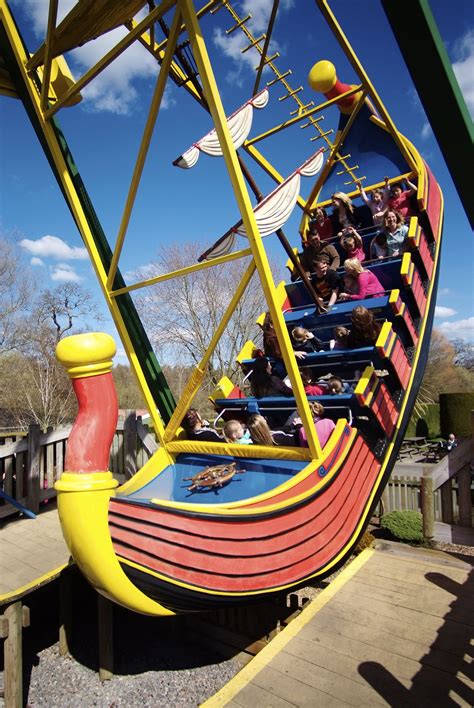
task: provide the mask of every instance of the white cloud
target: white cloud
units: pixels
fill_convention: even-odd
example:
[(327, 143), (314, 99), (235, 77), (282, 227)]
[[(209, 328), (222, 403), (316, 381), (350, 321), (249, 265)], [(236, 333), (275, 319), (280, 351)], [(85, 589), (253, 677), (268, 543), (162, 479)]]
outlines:
[(244, 80), (242, 75), (245, 69), (252, 71), (258, 66), (260, 60), (260, 56), (257, 50), (253, 48), (242, 54), (241, 50), (249, 43), (243, 34), (236, 32), (228, 36), (219, 28), (215, 28), (213, 39), (215, 45), (222, 51), (223, 55), (234, 61), (236, 66), (234, 70), (228, 72), (226, 76), (227, 81), (238, 86), (242, 86)]
[(87, 250), (84, 248), (69, 246), (65, 241), (55, 236), (48, 235), (36, 240), (24, 239), (20, 241), (20, 246), (33, 255), (44, 258), (49, 257), (57, 259), (70, 260), (84, 260), (88, 258)]
[(426, 140), (433, 135), (432, 130), (430, 124), (426, 121), (423, 125), (421, 131), (421, 139)]
[(472, 317), (454, 322), (443, 322), (435, 328), (439, 330), (449, 339), (454, 339), (458, 338), (470, 341), (474, 341), (474, 316)]
[(449, 317), (454, 315), (457, 314), (457, 311), (451, 308), (443, 306), (438, 306), (438, 304), (435, 308), (435, 317)]
[(440, 296), (449, 295), (451, 292), (452, 291), (448, 288), (442, 288), (438, 290), (438, 296)]
[(466, 32), (458, 41), (454, 48), (454, 53), (458, 60), (453, 63), (453, 69), (463, 94), (467, 106), (474, 120), (474, 28), (470, 27)]
[[(139, 81), (154, 79), (158, 74), (159, 67), (157, 62), (145, 48), (136, 41), (82, 91), (83, 100), (82, 106), (88, 110), (110, 112), (122, 115), (130, 114), (135, 106), (141, 103), (137, 88)], [(71, 51), (66, 57), (73, 75), (77, 78), (93, 65), (123, 37), (128, 33), (124, 28), (118, 28)], [(46, 32), (49, 0), (18, 0), (14, 4), (21, 6), (27, 14), (37, 37), (43, 41)], [(76, 3), (76, 0), (62, 0), (59, 4), (57, 25)], [(168, 81), (161, 107), (165, 109), (174, 104), (171, 93), (172, 89)]]
[[(242, 50), (249, 42), (242, 32), (236, 31), (230, 35), (226, 35), (220, 28), (216, 28), (213, 37), (214, 44), (221, 50), (224, 55), (235, 62), (235, 69), (227, 73), (226, 80), (230, 83), (242, 86), (244, 80), (242, 74), (246, 68), (256, 75), (255, 68), (260, 64), (261, 56), (257, 49), (253, 48), (242, 54)], [(273, 0), (243, 0), (240, 15), (244, 17), (251, 13), (252, 19), (245, 24), (255, 37), (265, 32), (268, 26)], [(294, 0), (283, 0), (280, 5), (280, 10), (284, 11), (294, 7)], [(268, 53), (272, 54), (276, 51), (282, 51), (277, 43), (271, 39)], [(263, 39), (259, 45), (263, 47)], [(264, 71), (271, 71), (267, 67)]]
[(32, 257), (30, 261), (30, 264), (33, 266), (44, 266), (44, 263), (40, 258), (36, 257)]
[[(244, 0), (242, 7), (241, 16), (245, 16), (250, 13), (252, 17), (251, 23), (253, 31), (261, 33), (266, 31), (273, 4), (273, 0)], [(294, 0), (283, 0), (280, 5), (280, 10), (284, 11), (290, 9), (294, 6)]]
[(82, 279), (74, 270), (69, 264), (60, 263), (52, 270), (51, 274), (51, 278), (53, 281), (70, 282), (80, 282)]
[[(135, 42), (87, 86), (82, 91), (84, 106), (96, 111), (105, 111), (123, 115), (129, 114), (139, 99), (137, 84), (138, 80), (150, 80), (158, 75), (158, 66), (156, 62), (143, 46)], [(82, 74), (94, 64), (122, 38), (127, 34), (125, 29), (119, 28), (110, 32), (96, 40), (88, 43), (72, 51), (71, 55), (76, 73)]]

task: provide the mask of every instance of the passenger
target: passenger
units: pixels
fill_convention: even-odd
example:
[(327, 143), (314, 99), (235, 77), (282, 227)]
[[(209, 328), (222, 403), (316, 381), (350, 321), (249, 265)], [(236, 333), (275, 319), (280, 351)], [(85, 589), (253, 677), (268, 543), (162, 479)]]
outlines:
[[(334, 246), (328, 243), (323, 244), (314, 224), (312, 221), (306, 234), (306, 241), (303, 242), (303, 250), (298, 256), (301, 266), (309, 278), (312, 272), (314, 259), (318, 256), (324, 257), (329, 267), (335, 270), (340, 266), (340, 255)], [(290, 277), (294, 282), (299, 276), (295, 270)]]
[(398, 256), (405, 251), (406, 241), (408, 233), (408, 228), (404, 223), (403, 216), (398, 212), (390, 209), (386, 214), (384, 218), (384, 230), (387, 240), (387, 246), (388, 256)]
[(388, 177), (384, 178), (385, 185), (384, 189), (375, 189), (371, 192), (370, 199), (367, 195), (360, 181), (356, 181), (356, 184), (359, 190), (361, 198), (369, 208), (371, 212), (374, 225), (378, 226), (382, 226), (383, 222), (383, 217), (388, 207), (388, 202), (390, 194), (388, 187)]
[(331, 198), (334, 209), (331, 215), (331, 219), (333, 224), (333, 229), (334, 233), (340, 233), (345, 227), (352, 226), (358, 229), (362, 224), (362, 220), (359, 215), (358, 210), (352, 203), (351, 199), (343, 192), (335, 192)]
[(358, 289), (358, 278), (352, 274), (346, 273), (342, 276), (343, 286), (343, 292), (353, 294), (357, 293)]
[(293, 392), (280, 378), (272, 374), (272, 366), (268, 359), (264, 357), (256, 360), (252, 366), (252, 373), (250, 377), (250, 383), (252, 395), (258, 398), (273, 396), (292, 396)]
[(348, 393), (352, 393), (353, 389), (351, 385), (346, 381), (337, 376), (333, 376), (327, 380), (327, 385), (328, 393), (332, 395), (339, 395)]
[(410, 188), (407, 190), (403, 190), (403, 183), (396, 183), (391, 186), (390, 195), (388, 202), (389, 209), (400, 213), (404, 219), (410, 216), (414, 213), (411, 202), (417, 191), (417, 187), (408, 180), (405, 181)]
[(313, 262), (314, 272), (312, 279), (313, 286), (318, 296), (320, 297), (327, 307), (331, 307), (335, 303), (342, 288), (342, 282), (336, 271), (329, 267), (327, 262), (323, 256), (316, 256)]
[(356, 277), (358, 281), (358, 285), (356, 293), (342, 292), (339, 296), (339, 301), (359, 300), (364, 299), (370, 296), (381, 296), (384, 292), (383, 286), (373, 272), (365, 269), (357, 258), (347, 259), (344, 264), (347, 274)]
[(309, 226), (314, 225), (320, 237), (321, 241), (324, 241), (332, 238), (334, 234), (333, 229), (333, 225), (331, 219), (329, 218), (325, 209), (319, 206), (314, 213), (314, 217), (311, 221)]
[(224, 437), (226, 441), (230, 443), (245, 444), (252, 444), (252, 442), (249, 431), (245, 430), (241, 422), (237, 420), (230, 420), (225, 423), (223, 430)]
[(263, 338), (263, 350), (265, 357), (270, 357), (276, 360), (273, 364), (273, 370), (275, 374), (282, 378), (286, 375), (286, 370), (282, 359), (282, 355), (276, 332), (269, 312), (267, 312), (262, 326)]
[(345, 253), (348, 258), (357, 258), (362, 262), (365, 260), (366, 256), (363, 246), (362, 239), (356, 230), (351, 226), (343, 229), (340, 235), (340, 244)]
[(314, 383), (310, 371), (303, 369), (300, 372), (305, 391), (308, 396), (313, 396), (324, 395), (325, 391), (323, 387), (319, 385)]
[(347, 348), (347, 341), (350, 331), (350, 330), (343, 326), (336, 326), (334, 329), (334, 337), (333, 344), (331, 348), (336, 350), (341, 349)]
[(385, 231), (381, 231), (372, 240), (369, 247), (369, 256), (370, 260), (382, 259), (386, 258), (388, 254), (387, 235)]
[(181, 424), (184, 429), (189, 440), (196, 440), (208, 442), (224, 442), (223, 437), (215, 430), (210, 428), (202, 418), (198, 410), (194, 408), (190, 408), (186, 413)]
[[(336, 426), (333, 420), (323, 417), (325, 412), (324, 407), (321, 403), (311, 401), (309, 404), (321, 447), (324, 447)], [(299, 438), (300, 446), (304, 447), (308, 447), (307, 436), (306, 432), (302, 426), (299, 430)]]
[(276, 446), (284, 445), (287, 446), (298, 446), (298, 431), (294, 430), (287, 432), (280, 430), (271, 430), (266, 420), (262, 415), (254, 414), (247, 419), (247, 425), (253, 444)]
[(292, 330), (291, 334), (294, 344), (294, 353), (297, 358), (304, 359), (306, 354), (321, 351), (322, 347), (322, 343), (320, 339), (314, 335), (314, 333), (302, 327), (297, 327)]
[(377, 339), (381, 329), (381, 325), (376, 321), (371, 311), (362, 306), (357, 306), (352, 310), (351, 317), (351, 327), (350, 332), (347, 338), (347, 346), (350, 348), (356, 348), (374, 345)]

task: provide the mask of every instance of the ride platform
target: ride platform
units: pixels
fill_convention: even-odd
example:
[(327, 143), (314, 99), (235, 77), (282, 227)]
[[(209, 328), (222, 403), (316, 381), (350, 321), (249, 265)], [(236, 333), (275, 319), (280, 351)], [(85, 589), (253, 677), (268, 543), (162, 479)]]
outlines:
[(474, 622), (474, 559), (431, 550), (415, 548), (385, 541), (365, 551), (339, 574), (324, 591), (306, 606), (301, 615), (290, 624), (217, 694), (203, 704), (203, 708), (222, 706), (287, 706), (448, 705), (471, 706), (474, 687), (470, 670), (470, 646)]

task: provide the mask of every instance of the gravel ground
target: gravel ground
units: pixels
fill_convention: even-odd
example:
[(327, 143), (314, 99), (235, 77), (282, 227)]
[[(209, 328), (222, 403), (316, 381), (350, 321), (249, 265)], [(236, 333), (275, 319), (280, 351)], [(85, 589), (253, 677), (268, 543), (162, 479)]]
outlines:
[[(100, 682), (97, 672), (93, 669), (82, 665), (72, 658), (61, 658), (58, 653), (58, 646), (54, 645), (42, 651), (39, 656), (39, 665), (33, 668), (28, 695), (28, 706), (69, 707), (80, 707), (98, 706), (102, 707), (161, 706), (197, 706), (217, 691), (234, 676), (241, 667), (239, 663), (232, 659), (224, 661), (210, 657), (207, 650), (205, 658), (207, 662), (215, 660), (205, 666), (174, 669), (172, 665), (165, 669), (151, 669), (135, 675), (128, 674), (116, 675), (109, 681)], [(183, 650), (184, 659), (189, 650)]]

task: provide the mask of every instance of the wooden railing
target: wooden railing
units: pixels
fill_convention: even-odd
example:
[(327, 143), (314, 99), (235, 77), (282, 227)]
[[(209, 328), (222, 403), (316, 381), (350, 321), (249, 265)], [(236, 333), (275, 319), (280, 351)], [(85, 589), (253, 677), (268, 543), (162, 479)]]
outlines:
[[(38, 425), (30, 425), (27, 434), (11, 435), (0, 438), (0, 473), (3, 484), (0, 488), (5, 494), (0, 497), (0, 519), (18, 513), (18, 506), (23, 507), (34, 513), (38, 512), (41, 506), (55, 496), (54, 483), (64, 471), (64, 463), (67, 441), (72, 426), (42, 432)], [(127, 411), (124, 419), (119, 419), (111, 448), (109, 469), (115, 476), (127, 479), (145, 464), (158, 447), (155, 437), (136, 415), (134, 411)]]
[[(450, 525), (454, 525), (456, 521), (459, 526), (472, 528), (471, 466), (474, 460), (474, 438), (471, 437), (460, 441), (457, 447), (450, 452), (434, 467), (425, 467), (421, 485), (423, 522), (423, 530), (425, 538), (433, 538), (435, 534), (434, 494), (439, 490), (441, 502), (441, 521)], [(454, 496), (453, 485), (457, 481), (457, 511), (454, 507), (453, 500)]]

